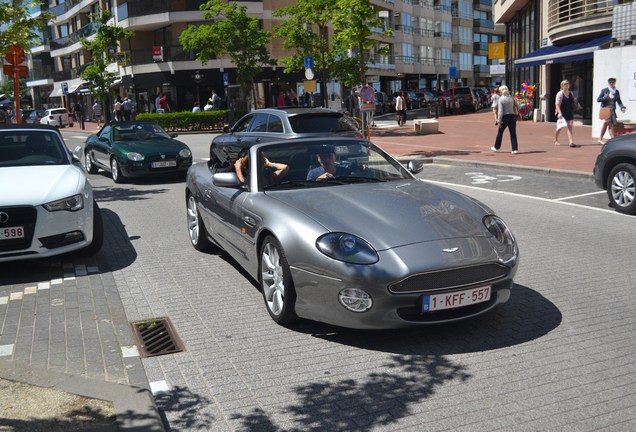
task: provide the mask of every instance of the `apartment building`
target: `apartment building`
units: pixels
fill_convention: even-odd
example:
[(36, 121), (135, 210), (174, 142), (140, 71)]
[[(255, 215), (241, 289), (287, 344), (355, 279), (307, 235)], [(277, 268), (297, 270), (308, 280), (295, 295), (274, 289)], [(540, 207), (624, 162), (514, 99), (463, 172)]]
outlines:
[[(179, 35), (189, 25), (205, 22), (199, 7), (204, 0), (54, 0), (42, 8), (55, 16), (52, 25), (41, 34), (41, 43), (34, 47), (29, 59), (30, 73), (27, 82), (35, 107), (61, 106), (79, 100), (86, 108), (92, 104), (89, 90), (79, 75), (90, 61), (89, 54), (81, 45), (81, 38), (92, 36), (98, 30), (90, 15), (102, 10), (110, 10), (115, 24), (136, 33), (130, 41), (123, 41), (113, 49), (122, 54), (119, 62), (108, 67), (120, 77), (115, 83), (114, 91), (135, 101), (138, 112), (153, 111), (155, 96), (161, 91), (167, 95), (173, 110), (187, 110), (197, 103), (202, 106), (214, 90), (225, 96), (236, 87), (235, 70), (228, 58), (212, 59), (204, 65), (196, 61), (192, 53), (184, 51), (179, 42)], [(368, 68), (366, 79), (376, 90), (390, 93), (402, 89), (447, 89), (454, 85), (494, 85), (504, 79), (503, 73), (491, 73), (491, 66), (499, 64), (499, 59), (488, 59), (488, 44), (503, 41), (505, 29), (494, 25), (492, 0), (370, 0), (380, 8), (379, 16), (393, 32), (393, 36), (383, 37), (381, 27), (374, 31), (375, 46), (364, 53)], [(285, 75), (280, 67), (268, 67), (256, 78), (260, 105), (270, 106), (280, 91), (290, 88), (301, 94), (303, 90), (304, 71)], [(294, 0), (238, 1), (248, 8), (248, 13), (259, 18), (264, 29), (271, 30), (281, 19), (273, 16), (274, 9), (294, 3)], [(337, 104), (344, 90), (335, 79), (325, 90)], [(269, 48), (274, 59), (286, 55), (279, 41), (274, 41)], [(35, 6), (30, 13), (40, 14), (39, 6)]]
[[(633, 0), (626, 1), (616, 0), (494, 0), (494, 20), (506, 26), (506, 81), (511, 89), (519, 89), (524, 81), (536, 83), (535, 105), (547, 121), (555, 121), (554, 99), (560, 88), (560, 81), (567, 79), (571, 84), (571, 90), (578, 100), (574, 118), (590, 125), (597, 110), (595, 88), (606, 84), (606, 77), (600, 82), (594, 71), (601, 65), (595, 65), (594, 56), (601, 50), (613, 49), (632, 44), (634, 32), (628, 32), (617, 37), (617, 26), (623, 25), (615, 17), (615, 8), (622, 5), (633, 4)], [(628, 17), (623, 21), (633, 24), (636, 19), (636, 15)], [(618, 49), (613, 53), (618, 62), (623, 53)]]

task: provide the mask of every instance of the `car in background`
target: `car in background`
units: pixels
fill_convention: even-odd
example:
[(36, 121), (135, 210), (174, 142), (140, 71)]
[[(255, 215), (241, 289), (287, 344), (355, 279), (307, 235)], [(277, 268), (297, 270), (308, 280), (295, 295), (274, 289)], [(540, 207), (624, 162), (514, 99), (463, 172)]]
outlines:
[(36, 125), (0, 125), (0, 184), (12, 187), (0, 187), (0, 262), (49, 257), (80, 250), (85, 254), (93, 254), (100, 250), (103, 243), (103, 229), (101, 212), (93, 196), (93, 190), (80, 161), (81, 151), (79, 147), (72, 153), (68, 150), (60, 133), (55, 127)]
[(65, 108), (53, 108), (45, 110), (44, 115), (40, 119), (40, 124), (49, 125), (62, 128), (66, 126), (73, 127), (73, 119), (72, 117)]
[(30, 115), (34, 110), (32, 109), (21, 109), (21, 113), (20, 122), (22, 123), (26, 123), (26, 121)]
[[(266, 309), (273, 320), (280, 324), (292, 323), (301, 317), (344, 327), (366, 329), (395, 328), (456, 321), (482, 314), (507, 301), (511, 295), (519, 254), (515, 238), (504, 222), (485, 205), (456, 191), (418, 180), (413, 174), (423, 168), (410, 161), (407, 168), (379, 147), (364, 139), (331, 137), (289, 140), (254, 144), (247, 151), (247, 178), (241, 183), (230, 162), (229, 167), (220, 167), (210, 162), (196, 163), (188, 172), (185, 194), (187, 226), (191, 245), (201, 251), (216, 248), (226, 251), (260, 286)], [(316, 177), (317, 155), (333, 164), (326, 178)], [(282, 177), (272, 177), (272, 169), (279, 169), (282, 163), (289, 168)]]
[(224, 128), (224, 133), (215, 137), (212, 141), (210, 148), (210, 160), (219, 163), (224, 163), (228, 160), (235, 159), (242, 150), (249, 147), (253, 144), (284, 139), (294, 139), (326, 136), (363, 136), (353, 118), (341, 112), (325, 108), (287, 107), (279, 108), (266, 108), (254, 110), (241, 118), (230, 128)]
[(421, 98), (419, 97), (415, 91), (413, 91), (409, 90), (404, 92), (406, 96), (407, 108), (409, 110), (422, 108), (423, 104)]
[(426, 90), (422, 90), (424, 91), (420, 91), (416, 92), (421, 102), (421, 105), (424, 106), (437, 103), (439, 99), (435, 96), (433, 92)]
[(40, 120), (45, 116), (46, 112), (46, 110), (33, 110), (27, 118), (26, 117), (25, 123), (30, 124), (40, 124)]
[(96, 174), (100, 169), (110, 172), (115, 183), (124, 183), (130, 178), (176, 175), (184, 178), (188, 169), (192, 164), (192, 154), (188, 146), (182, 142), (175, 139), (177, 134), (170, 135), (155, 122), (149, 121), (135, 121), (121, 122), (111, 121), (103, 126), (101, 130), (87, 138), (84, 150), (85, 162), (85, 168), (91, 174)]
[(481, 104), (479, 96), (476, 93), (471, 87), (457, 87), (450, 91), (453, 93), (455, 100), (459, 103), (460, 110), (465, 111), (477, 112), (481, 108)]
[(593, 172), (596, 185), (600, 188), (606, 190), (611, 205), (617, 212), (636, 216), (636, 133), (628, 133), (623, 135), (616, 136), (605, 143), (597, 157)]
[(391, 107), (388, 96), (385, 92), (374, 92), (374, 102), (376, 106), (375, 113), (378, 114), (384, 114), (391, 111)]

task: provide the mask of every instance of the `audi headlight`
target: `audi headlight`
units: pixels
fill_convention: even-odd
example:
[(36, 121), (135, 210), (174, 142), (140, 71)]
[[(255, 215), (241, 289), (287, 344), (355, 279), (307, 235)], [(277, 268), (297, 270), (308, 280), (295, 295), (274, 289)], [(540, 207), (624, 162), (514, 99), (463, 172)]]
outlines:
[(144, 158), (144, 156), (139, 153), (135, 152), (128, 152), (127, 154), (127, 158), (132, 161), (142, 161)]
[(187, 159), (191, 158), (191, 154), (190, 150), (186, 149), (182, 149), (178, 154), (180, 158)]
[(72, 212), (80, 210), (84, 208), (84, 199), (82, 194), (78, 194), (67, 198), (50, 202), (42, 205), (45, 209), (52, 212), (55, 211), (70, 211)]
[(343, 233), (330, 233), (319, 237), (316, 243), (317, 248), (324, 254), (331, 258), (341, 261), (354, 264), (371, 264), (376, 263), (379, 259), (378, 255), (374, 248), (366, 241), (354, 235)]

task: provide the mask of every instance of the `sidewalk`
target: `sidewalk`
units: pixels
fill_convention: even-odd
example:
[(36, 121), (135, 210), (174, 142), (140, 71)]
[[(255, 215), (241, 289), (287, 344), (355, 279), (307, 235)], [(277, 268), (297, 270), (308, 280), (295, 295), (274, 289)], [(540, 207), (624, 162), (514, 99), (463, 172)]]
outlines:
[[(414, 111), (408, 111), (411, 118), (405, 126), (399, 127), (392, 121), (388, 123), (394, 124), (387, 128), (381, 127), (371, 129), (371, 139), (396, 156), (404, 156), (441, 158), (452, 161), (473, 162), (543, 170), (591, 175), (596, 159), (601, 147), (591, 135), (591, 126), (575, 125), (573, 131), (576, 148), (569, 148), (567, 131), (562, 131), (559, 138), (560, 146), (554, 146), (555, 123), (545, 122), (521, 121), (517, 122), (517, 133), (519, 145), (519, 153), (512, 156), (509, 132), (505, 131), (500, 152), (496, 153), (490, 149), (494, 144), (497, 131), (492, 112), (483, 112), (452, 116), (439, 117), (439, 134), (423, 135), (415, 135), (412, 121)], [(381, 126), (386, 123), (381, 117), (375, 121)]]

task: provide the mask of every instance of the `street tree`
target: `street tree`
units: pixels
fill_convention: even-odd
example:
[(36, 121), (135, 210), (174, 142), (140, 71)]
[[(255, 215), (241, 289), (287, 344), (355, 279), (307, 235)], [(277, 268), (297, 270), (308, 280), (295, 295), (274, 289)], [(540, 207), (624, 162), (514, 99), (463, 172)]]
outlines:
[[(379, 7), (370, 4), (368, 0), (300, 0), (295, 4), (276, 10), (274, 15), (286, 19), (274, 29), (274, 36), (283, 39), (283, 47), (293, 52), (281, 59), (287, 73), (300, 71), (304, 66), (304, 56), (313, 56), (317, 76), (322, 88), (325, 88), (326, 82), (333, 78), (340, 78), (345, 85), (352, 86), (362, 83), (367, 69), (365, 55), (366, 50), (376, 47), (377, 41), (370, 37), (375, 34), (381, 36), (389, 36), (392, 30), (384, 28), (384, 22), (378, 17)], [(322, 90), (323, 105), (325, 105), (325, 92)]]
[[(94, 36), (81, 39), (82, 46), (90, 52), (91, 57), (91, 61), (80, 74), (81, 79), (88, 83), (88, 88), (90, 93), (93, 97), (101, 102), (104, 108), (110, 106), (109, 97), (114, 96), (115, 92), (112, 89), (113, 84), (119, 76), (115, 70), (109, 69), (109, 65), (115, 62), (118, 44), (122, 40), (128, 40), (134, 36), (134, 31), (130, 31), (116, 25), (113, 25), (112, 16), (109, 11), (105, 10), (98, 14), (92, 14), (90, 18), (97, 22), (98, 27)], [(105, 110), (107, 117), (110, 110)]]
[(262, 72), (263, 65), (275, 65), (266, 46), (271, 42), (271, 33), (260, 28), (258, 17), (248, 16), (246, 6), (235, 3), (226, 3), (222, 0), (210, 0), (200, 6), (205, 20), (211, 20), (211, 24), (192, 25), (182, 32), (179, 39), (184, 49), (194, 52), (197, 58), (203, 65), (209, 61), (228, 54), (232, 63), (236, 66), (237, 80), (243, 90), (248, 90), (252, 96), (252, 103), (254, 107), (257, 99), (254, 83), (254, 77)]
[[(36, 46), (41, 45), (41, 31), (48, 26), (49, 19), (52, 19), (52, 15), (48, 12), (44, 12), (32, 17), (30, 11), (25, 2), (11, 1), (9, 2), (0, 2), (0, 49), (3, 55), (7, 53), (8, 48), (12, 45), (20, 46), (26, 53), (30, 52), (31, 46)], [(14, 98), (15, 87), (14, 83), (14, 77), (10, 75), (0, 91), (8, 98)], [(25, 79), (21, 77), (19, 87), (21, 96), (28, 96), (28, 91), (25, 85)], [(29, 5), (32, 9), (39, 5), (45, 4), (43, 1), (35, 0)]]

